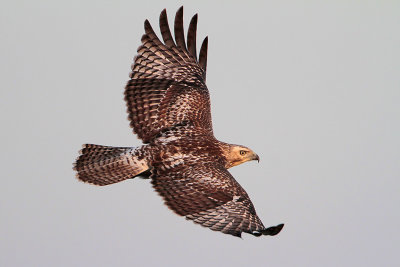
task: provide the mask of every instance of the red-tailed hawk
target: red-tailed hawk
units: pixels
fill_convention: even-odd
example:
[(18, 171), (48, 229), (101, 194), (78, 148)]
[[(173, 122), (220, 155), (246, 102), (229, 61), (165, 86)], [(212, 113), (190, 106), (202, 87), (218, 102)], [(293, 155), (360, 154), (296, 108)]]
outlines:
[(204, 39), (197, 59), (196, 43), (197, 14), (191, 19), (187, 35), (187, 42), (185, 42), (183, 23), (183, 6), (176, 13), (174, 28), (175, 39), (171, 35), (165, 8), (160, 14), (160, 28), (163, 42), (157, 37), (148, 20), (144, 21), (145, 33), (142, 37), (142, 45), (138, 48), (130, 77), (125, 89), (125, 99), (130, 122), (134, 132), (143, 140), (144, 145), (137, 147), (114, 147), (85, 144), (74, 166), (79, 180), (96, 185), (106, 185), (143, 175), (149, 175), (154, 188), (163, 198), (167, 206), (179, 215), (213, 230), (240, 237), (243, 231), (256, 236), (277, 234), (283, 229), (283, 224), (267, 228), (261, 222), (249, 197), (245, 191), (226, 169), (251, 160), (259, 160), (258, 156), (250, 149), (244, 146), (229, 144), (219, 141), (214, 137), (212, 128), (209, 93), (206, 84), (206, 71), (208, 38)]

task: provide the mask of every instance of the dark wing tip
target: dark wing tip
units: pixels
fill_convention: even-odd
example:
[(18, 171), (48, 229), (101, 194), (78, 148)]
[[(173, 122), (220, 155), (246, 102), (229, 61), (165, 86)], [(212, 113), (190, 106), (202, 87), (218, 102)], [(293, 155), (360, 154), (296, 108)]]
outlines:
[(197, 26), (198, 16), (196, 13), (192, 18), (190, 22), (187, 37), (187, 44), (188, 52), (197, 60), (196, 42)]
[(146, 34), (149, 30), (153, 30), (152, 29), (151, 25), (148, 19), (146, 19), (144, 23), (144, 27)]
[(177, 11), (175, 16), (175, 20), (179, 19), (183, 19), (183, 6), (181, 6)]
[(183, 6), (181, 6), (176, 13), (174, 25), (174, 29), (175, 39), (177, 46), (181, 48), (185, 51), (186, 51), (186, 47), (184, 35), (183, 18)]
[[(205, 76), (207, 65), (207, 59), (208, 41), (208, 35), (204, 40), (201, 47), (199, 57), (199, 64), (201, 68), (202, 68), (204, 72), (204, 76)], [(205, 77), (204, 78), (205, 80)]]
[(172, 35), (170, 31), (166, 9), (163, 9), (160, 15), (159, 21), (161, 34), (163, 39), (166, 46), (171, 47), (175, 47), (175, 44), (173, 40)]
[(207, 48), (208, 42), (208, 36), (206, 36), (203, 42), (203, 44), (207, 45), (206, 46)]
[(183, 5), (178, 9), (177, 14), (179, 12), (183, 14)]
[(267, 235), (274, 236), (278, 234), (282, 229), (284, 226), (284, 224), (278, 224), (280, 225), (270, 227), (265, 229), (261, 232), (263, 236), (264, 235)]

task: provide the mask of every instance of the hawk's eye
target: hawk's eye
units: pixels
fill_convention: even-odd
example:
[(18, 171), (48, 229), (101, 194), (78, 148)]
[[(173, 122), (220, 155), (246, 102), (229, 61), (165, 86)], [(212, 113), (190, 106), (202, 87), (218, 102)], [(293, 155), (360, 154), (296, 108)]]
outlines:
[(244, 156), (244, 155), (248, 152), (244, 150), (240, 150), (240, 155)]

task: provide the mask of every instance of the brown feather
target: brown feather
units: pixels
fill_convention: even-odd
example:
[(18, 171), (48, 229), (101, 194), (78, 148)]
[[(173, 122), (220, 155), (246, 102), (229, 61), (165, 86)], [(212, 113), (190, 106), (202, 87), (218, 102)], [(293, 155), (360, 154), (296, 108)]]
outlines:
[(205, 75), (207, 67), (207, 59), (208, 41), (208, 35), (204, 40), (201, 47), (199, 57), (199, 64), (200, 66), (203, 70), (204, 71), (204, 75), (203, 79), (206, 80), (206, 76)]
[(171, 48), (175, 46), (169, 26), (168, 21), (166, 10), (165, 8), (161, 13), (160, 16), (159, 21), (161, 34), (165, 44), (169, 47)]
[(182, 51), (187, 51), (186, 48), (184, 33), (183, 18), (183, 7), (184, 6), (180, 7), (176, 13), (174, 27), (174, 31), (176, 43), (178, 47), (182, 49)]
[(148, 161), (140, 148), (136, 150), (132, 148), (103, 146), (99, 145), (85, 144), (82, 149), (79, 156), (74, 165), (74, 168), (77, 172), (77, 178), (81, 181), (101, 186), (119, 182), (136, 176), (144, 172), (149, 169), (147, 162)]
[(187, 47), (190, 54), (197, 60), (196, 41), (197, 23), (198, 16), (196, 13), (192, 18), (190, 22), (190, 23), (187, 36)]

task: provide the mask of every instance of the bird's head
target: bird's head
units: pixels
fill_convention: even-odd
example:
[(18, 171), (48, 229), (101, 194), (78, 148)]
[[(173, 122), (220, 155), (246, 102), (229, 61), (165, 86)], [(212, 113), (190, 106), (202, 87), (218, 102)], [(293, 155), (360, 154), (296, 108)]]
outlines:
[(255, 160), (259, 161), (259, 157), (255, 152), (248, 148), (244, 146), (236, 145), (230, 145), (229, 150), (229, 151), (225, 156), (227, 160), (227, 166), (225, 167), (229, 168), (233, 167), (248, 161)]

